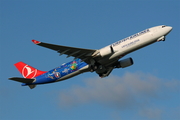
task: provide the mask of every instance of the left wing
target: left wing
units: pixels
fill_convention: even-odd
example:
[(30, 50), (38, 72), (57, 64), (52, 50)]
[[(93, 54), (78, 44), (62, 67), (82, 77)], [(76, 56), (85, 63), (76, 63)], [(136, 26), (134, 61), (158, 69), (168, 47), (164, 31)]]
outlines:
[(46, 43), (41, 42), (36, 40), (32, 40), (33, 43), (38, 45), (44, 47), (54, 50), (60, 53), (60, 55), (65, 54), (67, 55), (67, 57), (73, 56), (71, 57), (79, 58), (85, 61), (85, 63), (87, 59), (93, 57), (92, 54), (98, 50), (92, 49), (88, 49), (78, 48), (65, 46), (57, 45)]

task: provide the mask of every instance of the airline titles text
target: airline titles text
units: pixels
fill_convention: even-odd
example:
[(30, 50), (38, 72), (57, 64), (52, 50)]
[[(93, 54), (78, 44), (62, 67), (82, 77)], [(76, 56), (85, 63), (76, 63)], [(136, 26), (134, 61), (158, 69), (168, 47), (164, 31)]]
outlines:
[(144, 34), (150, 31), (151, 30), (147, 29), (145, 30), (140, 32), (133, 35), (122, 40), (116, 42), (111, 45), (113, 47), (114, 47), (127, 40), (130, 40), (134, 38)]

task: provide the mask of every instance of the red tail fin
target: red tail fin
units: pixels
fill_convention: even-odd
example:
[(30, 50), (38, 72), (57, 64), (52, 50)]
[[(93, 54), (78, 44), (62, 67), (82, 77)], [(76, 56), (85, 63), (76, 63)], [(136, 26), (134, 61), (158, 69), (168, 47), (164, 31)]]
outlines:
[(17, 62), (19, 63), (14, 64), (19, 71), (22, 75), (24, 78), (30, 78), (31, 79), (44, 73), (47, 73), (44, 71), (37, 70), (37, 69), (30, 66), (22, 62)]

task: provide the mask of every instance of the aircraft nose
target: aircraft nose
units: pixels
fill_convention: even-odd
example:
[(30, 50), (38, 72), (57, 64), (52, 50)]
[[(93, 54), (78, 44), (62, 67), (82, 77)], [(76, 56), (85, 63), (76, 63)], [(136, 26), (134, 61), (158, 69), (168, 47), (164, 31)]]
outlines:
[(172, 27), (171, 26), (167, 26), (168, 31), (170, 32), (172, 29)]
[(165, 32), (166, 30), (166, 35), (172, 31), (170, 30), (174, 29), (170, 26), (166, 26), (165, 30), (166, 28)]

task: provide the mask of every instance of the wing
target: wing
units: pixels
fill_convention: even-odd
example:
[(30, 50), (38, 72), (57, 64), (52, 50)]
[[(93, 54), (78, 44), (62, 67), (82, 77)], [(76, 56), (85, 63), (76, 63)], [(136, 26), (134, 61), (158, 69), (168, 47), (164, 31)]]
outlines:
[(85, 61), (86, 62), (89, 57), (89, 59), (91, 58), (93, 53), (97, 51), (98, 50), (92, 49), (88, 49), (78, 48), (65, 46), (57, 45), (47, 43), (39, 42), (41, 41), (32, 40), (33, 43), (38, 45), (44, 47), (57, 51), (59, 53), (61, 54), (59, 55), (66, 54), (67, 56), (68, 57), (73, 56), (71, 57), (79, 58)]

